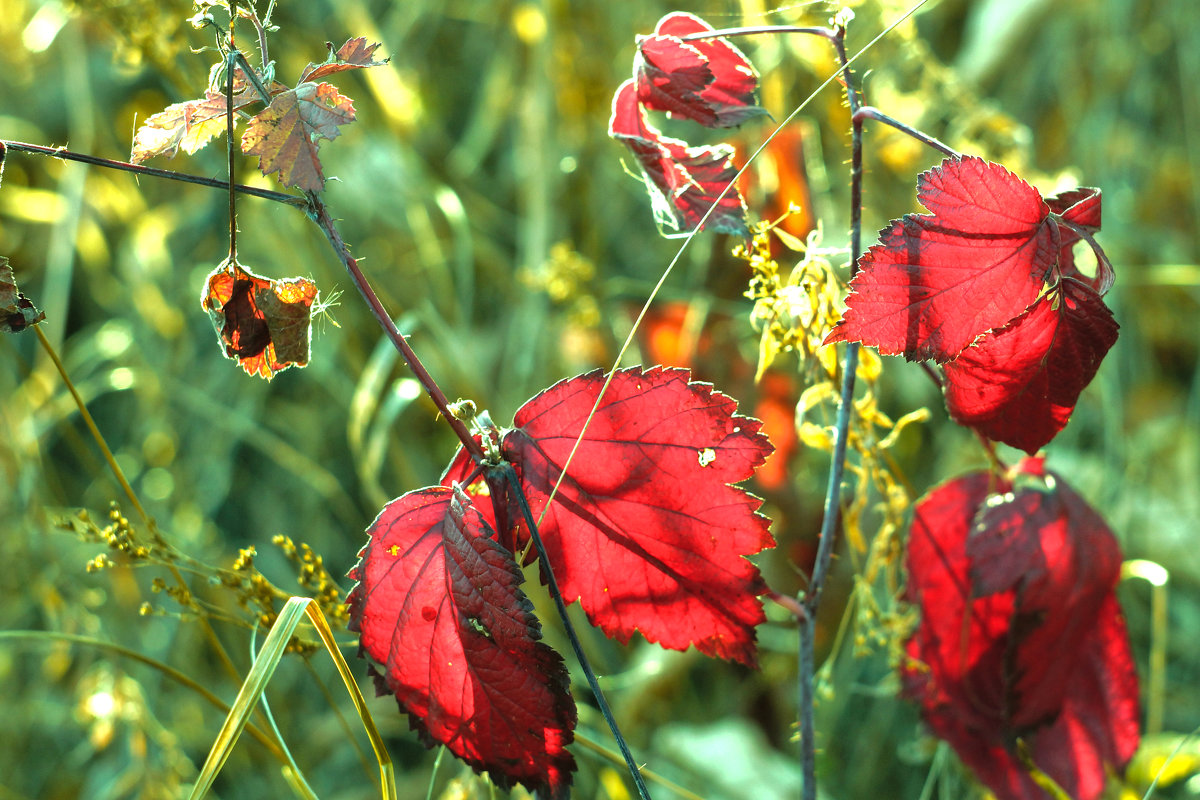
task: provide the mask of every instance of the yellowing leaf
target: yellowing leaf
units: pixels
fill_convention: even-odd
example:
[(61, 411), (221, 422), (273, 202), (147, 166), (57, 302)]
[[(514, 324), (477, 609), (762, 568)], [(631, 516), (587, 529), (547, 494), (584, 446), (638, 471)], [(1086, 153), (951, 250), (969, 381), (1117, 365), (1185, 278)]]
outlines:
[[(136, 164), (158, 155), (173, 157), (181, 149), (190, 154), (194, 153), (226, 128), (227, 101), (224, 92), (209, 89), (204, 99), (188, 101), (171, 105), (162, 111), (149, 117), (136, 132), (130, 161)], [(243, 79), (235, 82), (233, 101), (235, 111), (260, 100), (253, 88), (247, 88)]]
[(278, 171), (282, 183), (308, 191), (317, 192), (323, 189), (325, 179), (318, 159), (316, 137), (334, 140), (340, 133), (339, 127), (355, 120), (355, 112), (350, 99), (342, 95), (331, 84), (306, 82), (293, 89), (276, 94), (269, 106), (250, 121), (243, 137), (242, 146), (244, 154), (260, 156), (259, 167), (265, 176)]

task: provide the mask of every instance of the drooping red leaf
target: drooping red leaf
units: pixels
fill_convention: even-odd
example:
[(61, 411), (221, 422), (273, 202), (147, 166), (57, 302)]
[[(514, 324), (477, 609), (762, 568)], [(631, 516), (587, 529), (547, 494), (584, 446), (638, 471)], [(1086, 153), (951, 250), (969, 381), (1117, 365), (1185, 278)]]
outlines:
[(1036, 301), (1059, 258), (1061, 242), (1060, 228), (1037, 190), (1001, 166), (975, 157), (949, 158), (919, 177), (918, 199), (932, 214), (904, 216), (880, 233), (880, 241), (864, 255), (847, 300), (848, 310), (824, 342), (859, 341), (889, 355), (903, 354), (908, 360), (933, 359), (941, 363), (953, 358), (984, 333), (1009, 323)]
[[(617, 371), (592, 419), (552, 505), (546, 502), (605, 382), (605, 375), (598, 371), (562, 381), (524, 403), (500, 441), (503, 458), (514, 466), (536, 519), (546, 512), (539, 529), (565, 602), (579, 600), (590, 621), (611, 637), (626, 643), (636, 631), (666, 648), (683, 650), (692, 645), (705, 654), (755, 664), (755, 627), (765, 619), (759, 596), (766, 590), (757, 569), (746, 557), (773, 545), (766, 518), (756, 513), (761, 501), (734, 485), (747, 479), (772, 450), (757, 421), (737, 414), (735, 401), (703, 383), (691, 382), (688, 370), (634, 367)], [(473, 467), (462, 452), (448, 470), (443, 483), (464, 478)], [(511, 502), (493, 493), (493, 501), (512, 519)]]
[(743, 235), (747, 234), (745, 201), (735, 185), (720, 195), (738, 172), (732, 161), (733, 149), (730, 145), (691, 147), (683, 141), (664, 136), (650, 124), (636, 94), (635, 82), (631, 79), (621, 85), (614, 97), (608, 135), (624, 143), (636, 158), (651, 200), (656, 221), (672, 230), (690, 231), (696, 228), (714, 203), (718, 206), (704, 224), (706, 230)]
[[(19, 332), (45, 319), (45, 314), (18, 290), (14, 274), (7, 257), (0, 256), (0, 332)], [(3, 156), (3, 145), (0, 145), (0, 156)], [(2, 167), (2, 159), (0, 159), (0, 167)]]
[(740, 49), (721, 38), (682, 41), (680, 37), (714, 31), (707, 23), (690, 13), (674, 12), (661, 18), (652, 36), (640, 37), (635, 66), (638, 99), (645, 107), (693, 120), (709, 127), (731, 127), (768, 112), (754, 104), (759, 75)]
[(1137, 686), (1128, 639), (1114, 593), (1121, 557), (1115, 538), (1096, 513), (1056, 475), (1046, 472), (1041, 459), (1028, 459), (1006, 477), (975, 473), (944, 484), (917, 504), (906, 560), (909, 576), (907, 599), (921, 609), (921, 622), (906, 646), (911, 661), (901, 669), (905, 694), (920, 702), (924, 719), (1002, 800), (1044, 798), (1015, 755), (1018, 737), (1025, 742), (1035, 764), (1074, 797), (1092, 800), (1100, 795), (1109, 769), (1121, 771), (1137, 747)]
[(425, 487), (390, 502), (368, 529), (369, 538), (349, 576), (358, 582), (348, 597), (352, 630), (360, 631), (360, 652), (370, 657), (380, 693), (392, 693), (428, 746), (443, 744), (477, 771), (487, 771), (495, 782), (506, 789), (518, 783), (555, 800), (566, 799), (576, 763), (566, 746), (572, 741), (577, 712), (568, 690), (568, 675), (561, 657), (541, 641), (540, 626), (520, 586), (522, 575), (511, 554), (494, 540), (494, 533), (459, 487)]
[(335, 51), (332, 42), (325, 43), (330, 53), (325, 61), (319, 64), (309, 63), (302, 73), (298, 83), (313, 82), (319, 81), (331, 75), (345, 70), (366, 68), (385, 65), (391, 59), (375, 60), (374, 53), (380, 45), (379, 43), (368, 44), (364, 36), (350, 39)]
[(301, 277), (273, 280), (259, 276), (238, 264), (227, 260), (208, 276), (201, 299), (202, 307), (207, 311), (221, 341), (226, 356), (237, 361), (249, 375), (258, 375), (269, 380), (278, 372), (293, 366), (307, 366), (310, 355), (312, 307), (319, 294), (315, 282)]
[(975, 345), (965, 348), (955, 360), (945, 363), (945, 397), (950, 416), (960, 424), (974, 428), (987, 437), (1034, 454), (1064, 428), (1084, 387), (1089, 384), (1118, 335), (1118, 325), (1096, 292), (1073, 279), (1065, 279), (1007, 327), (988, 333)]
[(323, 189), (325, 180), (318, 154), (318, 138), (333, 139), (340, 135), (340, 127), (355, 120), (355, 112), (351, 101), (330, 84), (306, 82), (291, 90), (281, 92), (273, 97), (270, 105), (249, 122), (242, 140), (242, 151), (248, 155), (259, 155), (259, 168), (265, 176), (278, 171), (282, 183), (315, 193)]

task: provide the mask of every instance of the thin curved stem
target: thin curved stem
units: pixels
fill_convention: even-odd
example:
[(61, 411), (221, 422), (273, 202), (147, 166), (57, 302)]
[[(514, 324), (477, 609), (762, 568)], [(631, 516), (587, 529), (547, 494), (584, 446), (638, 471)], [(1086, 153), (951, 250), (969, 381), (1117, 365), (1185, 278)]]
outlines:
[[(15, 151), (47, 156), (122, 171), (132, 172), (138, 175), (189, 183), (227, 191), (230, 187), (229, 182), (223, 180), (156, 168), (79, 153), (60, 147), (56, 148), (9, 140), (0, 140), (0, 145)], [(302, 197), (286, 193), (238, 184), (233, 184), (233, 190), (240, 194), (249, 195), (299, 208), (306, 207), (306, 200)]]
[(523, 490), (511, 465), (504, 462), (501, 469), (519, 505), (538, 555), (547, 586), (563, 624), (577, 659), (584, 672), (600, 710), (611, 730), (624, 760), (642, 800), (650, 800), (650, 796), (638, 766), (618, 726), (580, 641), (568, 616), (566, 606), (551, 567), (548, 556)]
[(233, 91), (237, 51), (234, 42), (234, 32), (237, 15), (237, 0), (232, 0), (230, 6), (229, 51), (226, 57), (226, 125), (227, 173), (230, 184), (228, 199), (229, 258), (233, 265), (237, 263), (237, 254), (236, 193), (232, 187), (236, 169), (234, 146), (234, 106)]
[(316, 193), (306, 192), (308, 201), (307, 214), (323, 232), (377, 321), (393, 344), (401, 354), (408, 366), (460, 440), (464, 447), (479, 464), (485, 460), (485, 454), (463, 423), (451, 411), (446, 397), (399, 330), (365, 277), (340, 235), (324, 203)]
[(838, 34), (834, 29), (819, 27), (809, 27), (780, 25), (778, 26), (750, 26), (718, 29), (706, 32), (689, 34), (678, 38), (682, 41), (689, 41), (711, 39), (715, 38), (764, 34), (795, 33), (816, 35), (831, 41), (835, 40)]
[[(195, 692), (223, 713), (228, 714), (231, 708), (205, 687), (182, 672), (162, 662), (119, 644), (83, 635), (46, 631), (0, 630), (0, 641), (4, 640), (44, 642), (66, 642), (94, 647), (141, 663), (156, 669), (172, 680)], [(247, 723), (246, 729), (254, 738), (283, 764), (287, 762), (281, 746), (252, 723)]]
[[(150, 534), (156, 541), (165, 542), (157, 527), (156, 522), (148, 513), (130, 484), (69, 375), (57, 352), (42, 331), (38, 324), (33, 327), (43, 349), (54, 365), (75, 403), (80, 416), (100, 451), (112, 475), (142, 520)], [(229, 676), (235, 681), (240, 679), (239, 673), (225, 649), (210, 622), (205, 616), (200, 615), (199, 620), (203, 633)], [(167, 562), (166, 567), (182, 591), (190, 598), (192, 591), (176, 564)]]
[[(824, 505), (822, 526), (811, 581), (800, 599), (805, 614), (800, 616), (799, 674), (802, 800), (816, 800), (814, 695), (816, 618), (824, 585), (832, 560), (840, 508), (840, 493), (846, 458), (848, 436), (858, 359), (859, 343), (850, 343), (847, 347), (843, 364), (842, 381), (831, 464)], [(833, 42), (840, 64), (852, 121), (851, 166), (851, 230), (850, 245), (851, 275), (855, 274), (861, 249), (863, 119), (859, 115), (861, 100), (849, 65), (844, 43), (845, 29), (839, 27)]]
[(883, 123), (940, 152), (947, 156), (959, 158), (963, 155), (939, 140), (892, 117), (871, 106), (863, 106), (854, 113), (854, 121), (860, 124), (862, 120), (871, 119)]

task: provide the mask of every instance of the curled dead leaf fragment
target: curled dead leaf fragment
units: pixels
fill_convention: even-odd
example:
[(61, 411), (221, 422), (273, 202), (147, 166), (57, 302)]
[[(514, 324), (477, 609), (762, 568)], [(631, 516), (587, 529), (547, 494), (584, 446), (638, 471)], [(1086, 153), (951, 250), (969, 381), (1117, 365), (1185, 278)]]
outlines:
[(0, 332), (19, 332), (45, 318), (45, 314), (34, 306), (34, 304), (18, 291), (13, 271), (6, 257), (0, 256)]
[(319, 294), (315, 282), (302, 277), (274, 280), (258, 276), (234, 261), (226, 260), (208, 276), (201, 301), (214, 325), (226, 356), (237, 361), (247, 373), (270, 379), (278, 372), (293, 366), (307, 366), (310, 354), (312, 308)]

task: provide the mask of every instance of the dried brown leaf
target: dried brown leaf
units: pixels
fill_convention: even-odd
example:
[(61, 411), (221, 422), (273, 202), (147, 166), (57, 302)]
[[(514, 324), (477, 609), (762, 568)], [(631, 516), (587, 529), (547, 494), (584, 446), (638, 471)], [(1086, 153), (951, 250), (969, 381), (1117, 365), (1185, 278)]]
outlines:
[(0, 332), (18, 332), (45, 319), (45, 314), (34, 306), (32, 302), (19, 292), (13, 271), (6, 257), (0, 256)]
[(330, 84), (306, 82), (293, 89), (276, 94), (269, 106), (250, 121), (243, 137), (242, 146), (244, 154), (260, 156), (259, 167), (265, 176), (277, 171), (283, 184), (314, 192), (322, 191), (325, 179), (318, 156), (316, 138), (321, 137), (332, 140), (340, 134), (340, 126), (353, 121), (356, 116), (351, 101)]
[(318, 81), (330, 75), (346, 70), (380, 66), (387, 63), (388, 59), (380, 61), (373, 58), (374, 51), (379, 47), (379, 43), (367, 44), (366, 37), (357, 37), (349, 40), (334, 52), (332, 42), (326, 42), (330, 53), (325, 62), (318, 64), (310, 63), (301, 74), (300, 82)]

